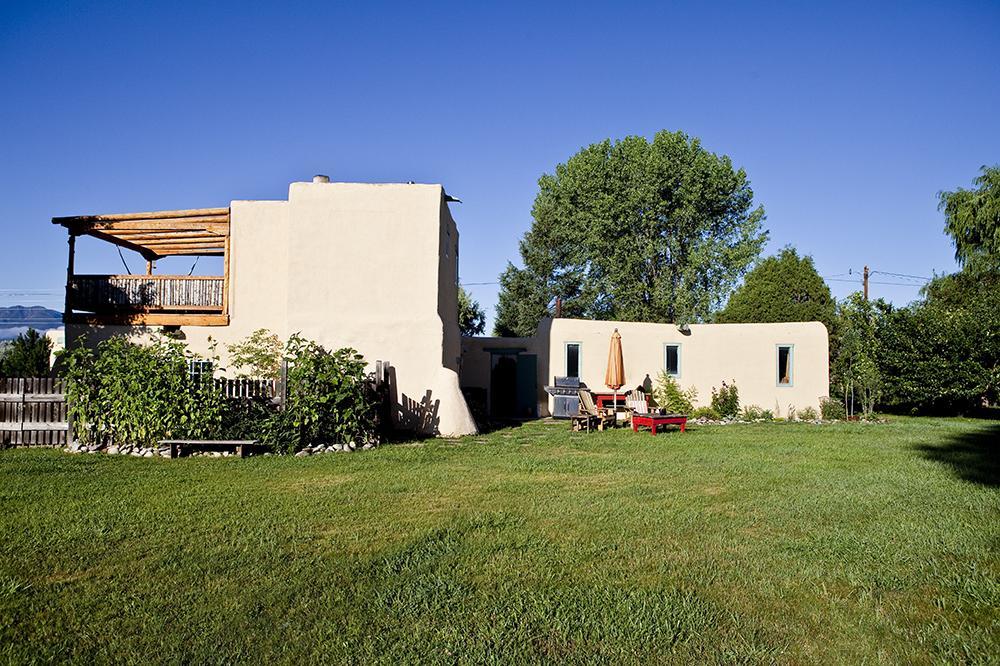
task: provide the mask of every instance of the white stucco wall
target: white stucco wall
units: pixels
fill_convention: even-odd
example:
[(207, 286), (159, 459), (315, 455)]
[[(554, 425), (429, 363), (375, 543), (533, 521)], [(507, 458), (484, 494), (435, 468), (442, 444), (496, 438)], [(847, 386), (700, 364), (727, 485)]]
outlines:
[[(616, 327), (621, 335), (627, 390), (648, 382), (655, 383), (659, 372), (664, 369), (664, 346), (668, 343), (680, 345), (680, 374), (676, 379), (682, 388), (695, 387), (698, 392), (697, 406), (710, 405), (712, 388), (720, 386), (722, 381), (735, 382), (739, 390), (741, 406), (753, 405), (772, 410), (776, 416), (786, 416), (790, 406), (799, 409), (809, 406), (819, 409), (820, 398), (829, 394), (828, 337), (825, 326), (819, 322), (759, 324), (691, 324), (689, 336), (681, 332), (672, 324), (555, 319), (551, 323), (549, 338), (550, 374), (565, 375), (565, 343), (581, 342), (581, 378), (592, 390), (609, 391), (604, 384), (611, 335)], [(777, 345), (793, 345), (793, 375), (791, 385), (779, 385), (777, 381)]]
[[(464, 338), (463, 343), (462, 386), (490, 389), (490, 348), (517, 347), (538, 355), (540, 414), (551, 413), (552, 399), (540, 388), (567, 373), (565, 347), (568, 342), (580, 343), (580, 378), (592, 391), (605, 392), (610, 390), (604, 384), (611, 334), (617, 328), (621, 334), (627, 391), (640, 385), (649, 390), (664, 367), (665, 344), (680, 344), (680, 374), (676, 379), (683, 388), (694, 387), (699, 391), (696, 406), (710, 405), (712, 388), (736, 381), (742, 406), (753, 405), (772, 410), (776, 416), (786, 416), (789, 408), (819, 407), (820, 398), (829, 395), (828, 338), (825, 326), (817, 322), (768, 324), (693, 324), (687, 336), (671, 324), (560, 319), (543, 320), (534, 338)], [(779, 385), (777, 381), (777, 345), (793, 345), (793, 375), (791, 385)]]
[[(331, 349), (350, 346), (361, 352), (369, 363), (384, 360), (393, 364), (397, 425), (446, 436), (474, 433), (477, 429), (459, 388), (458, 373), (460, 352), (456, 294), (458, 233), (440, 185), (326, 183), (291, 183), (288, 201), (233, 201), (231, 207), (229, 326), (182, 326), (181, 333), (192, 352), (207, 355), (213, 341), (225, 367), (227, 345), (241, 340), (258, 328), (267, 328), (284, 339), (296, 332)], [(71, 326), (67, 334), (70, 341), (85, 333), (92, 343), (115, 334), (128, 334), (140, 340), (149, 338), (149, 330), (119, 326), (91, 327)]]

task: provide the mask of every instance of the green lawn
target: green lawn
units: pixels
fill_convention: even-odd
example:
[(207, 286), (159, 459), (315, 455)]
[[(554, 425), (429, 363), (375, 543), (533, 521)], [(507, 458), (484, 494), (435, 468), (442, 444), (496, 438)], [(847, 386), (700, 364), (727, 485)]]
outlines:
[(1000, 657), (1000, 426), (982, 421), (899, 419), (884, 425), (770, 424), (690, 428), (686, 434), (570, 433), (568, 424), (532, 423), (478, 437), (389, 446), (368, 452), (296, 458), (145, 459), (21, 449), (0, 451), (0, 658), (10, 661), (231, 662), (425, 662), (456, 663), (697, 661), (702, 662), (986, 662)]

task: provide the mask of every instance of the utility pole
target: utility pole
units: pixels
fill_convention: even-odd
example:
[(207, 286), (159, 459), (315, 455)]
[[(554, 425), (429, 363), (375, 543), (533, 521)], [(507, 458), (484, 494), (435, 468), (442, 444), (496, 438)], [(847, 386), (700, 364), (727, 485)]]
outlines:
[(863, 294), (866, 301), (869, 299), (869, 267), (865, 264), (863, 274)]

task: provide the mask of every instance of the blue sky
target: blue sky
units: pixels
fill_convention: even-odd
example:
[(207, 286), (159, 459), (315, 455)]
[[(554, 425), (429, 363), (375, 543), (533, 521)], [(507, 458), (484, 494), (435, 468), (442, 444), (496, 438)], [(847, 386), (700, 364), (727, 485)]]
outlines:
[[(789, 243), (814, 257), (822, 275), (842, 277), (866, 264), (879, 271), (921, 276), (954, 270), (953, 254), (936, 207), (936, 192), (970, 184), (982, 164), (1000, 164), (1000, 2), (882, 3), (397, 3), (137, 3), (7, 2), (0, 5), (0, 146), (0, 302), (59, 306), (65, 277), (66, 235), (48, 222), (51, 216), (227, 205), (233, 199), (284, 199), (289, 182), (324, 172), (336, 180), (441, 182), (465, 203), (452, 207), (462, 235), (461, 277), (492, 318), (497, 288), (493, 283), (508, 260), (518, 261), (517, 243), (529, 225), (537, 178), (587, 144), (609, 137), (682, 129), (746, 169), (771, 231), (768, 254)], [(121, 263), (115, 251), (89, 239), (79, 245), (80, 272), (119, 272)], [(918, 295), (914, 286), (872, 285), (872, 293), (903, 304)], [(190, 261), (161, 262), (160, 271), (188, 271)], [(853, 282), (830, 281), (837, 297), (857, 288)], [(882, 274), (872, 281), (914, 282)], [(195, 272), (212, 271), (212, 261), (203, 261)]]

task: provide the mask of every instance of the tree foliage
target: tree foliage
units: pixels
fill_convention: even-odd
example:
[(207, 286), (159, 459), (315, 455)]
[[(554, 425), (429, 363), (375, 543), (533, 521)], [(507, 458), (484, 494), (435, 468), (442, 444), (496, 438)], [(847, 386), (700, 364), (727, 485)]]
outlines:
[(724, 309), (717, 316), (717, 321), (723, 323), (758, 323), (812, 321), (821, 321), (832, 331), (836, 314), (836, 304), (826, 283), (818, 273), (810, 256), (800, 257), (794, 248), (786, 247), (775, 256), (765, 258), (751, 270), (740, 287), (733, 293)]
[(984, 167), (974, 182), (976, 186), (972, 191), (962, 188), (939, 193), (939, 208), (945, 215), (945, 231), (953, 240), (956, 250), (956, 259), (963, 267), (975, 270), (1000, 270), (1000, 166)]
[(964, 272), (937, 278), (925, 289), (925, 300), (903, 308), (889, 310), (880, 342), (882, 372), (893, 380), (886, 385), (885, 405), (893, 410), (920, 413), (971, 413), (986, 404), (996, 404), (1000, 387), (1000, 273), (971, 274)]
[(239, 342), (227, 345), (230, 364), (237, 372), (238, 376), (245, 377), (277, 379), (280, 375), (281, 369), (283, 345), (279, 337), (267, 329), (262, 328), (254, 331), (246, 338)]
[(460, 331), (463, 336), (473, 336), (480, 335), (486, 330), (485, 313), (478, 301), (472, 299), (463, 287), (459, 285), (458, 290), (458, 315)]
[(753, 207), (753, 193), (745, 171), (734, 168), (729, 158), (708, 152), (697, 139), (678, 132), (660, 131), (650, 140), (637, 136), (590, 145), (541, 178), (532, 212), (534, 223), (519, 245), (524, 268), (509, 265), (500, 278), (501, 288), (495, 332), (502, 335), (532, 335), (556, 296), (562, 298), (564, 315), (583, 318), (662, 322), (703, 320), (716, 310), (759, 254), (765, 240), (763, 207)]
[(30, 327), (26, 332), (19, 335), (0, 351), (0, 376), (15, 377), (40, 377), (47, 376), (50, 371), (50, 357), (52, 346), (51, 340), (34, 329)]
[(858, 405), (866, 417), (871, 416), (882, 395), (883, 385), (883, 373), (879, 362), (886, 317), (892, 306), (882, 300), (868, 301), (858, 292), (852, 294), (839, 305), (839, 330), (840, 336), (837, 355), (833, 362), (832, 373), (832, 382), (844, 398), (846, 413), (853, 416)]

